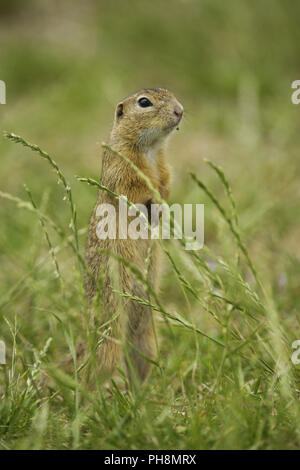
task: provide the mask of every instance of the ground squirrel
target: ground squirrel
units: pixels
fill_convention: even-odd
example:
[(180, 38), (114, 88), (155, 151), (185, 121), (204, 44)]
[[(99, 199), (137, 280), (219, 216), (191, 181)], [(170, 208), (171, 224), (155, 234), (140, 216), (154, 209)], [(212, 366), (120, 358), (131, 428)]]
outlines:
[[(123, 296), (122, 313), (115, 319), (118, 308), (113, 287), (111, 257), (103, 249), (113, 253), (129, 261), (141, 271), (145, 273), (146, 261), (151, 245), (151, 257), (148, 269), (149, 280), (153, 289), (157, 289), (158, 271), (158, 248), (156, 240), (146, 239), (111, 239), (99, 240), (96, 231), (98, 222), (97, 208), (100, 204), (107, 203), (114, 205), (118, 215), (119, 201), (106, 192), (100, 190), (96, 204), (90, 220), (86, 250), (86, 262), (89, 273), (86, 278), (86, 289), (89, 300), (96, 299), (99, 286), (99, 279), (101, 279), (100, 306), (93, 314), (99, 325), (106, 325), (106, 337), (98, 348), (99, 368), (111, 373), (118, 361), (122, 359), (124, 351), (120, 344), (129, 344), (125, 360), (130, 380), (132, 377), (132, 369), (139, 380), (144, 381), (150, 370), (151, 363), (143, 358), (143, 354), (153, 359), (154, 353), (154, 334), (150, 308)], [(167, 202), (169, 194), (170, 174), (165, 159), (164, 144), (173, 130), (177, 128), (183, 114), (183, 107), (169, 90), (159, 88), (144, 89), (127, 97), (117, 105), (109, 145), (129, 159), (148, 177), (163, 199)], [(153, 194), (145, 182), (127, 162), (109, 150), (105, 149), (102, 164), (101, 184), (120, 195), (125, 195), (130, 202), (143, 204), (149, 207), (154, 200)], [(147, 299), (145, 288), (124, 264), (119, 263), (117, 268), (120, 290), (134, 296)], [(133, 367), (128, 367), (128, 356)]]

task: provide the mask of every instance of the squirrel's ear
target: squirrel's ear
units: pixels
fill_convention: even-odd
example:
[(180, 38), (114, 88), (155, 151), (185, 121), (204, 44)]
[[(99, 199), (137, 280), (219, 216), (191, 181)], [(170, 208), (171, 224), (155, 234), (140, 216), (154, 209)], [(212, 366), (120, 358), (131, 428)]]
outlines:
[(119, 119), (123, 116), (123, 103), (119, 103), (117, 106), (116, 111), (116, 118)]

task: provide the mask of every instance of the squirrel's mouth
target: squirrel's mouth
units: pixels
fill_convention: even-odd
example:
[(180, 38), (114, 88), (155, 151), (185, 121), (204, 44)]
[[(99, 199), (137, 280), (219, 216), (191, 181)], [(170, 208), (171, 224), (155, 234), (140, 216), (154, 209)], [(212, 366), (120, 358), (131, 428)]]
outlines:
[(170, 131), (174, 129), (179, 130), (179, 125), (181, 121), (182, 117), (181, 115), (175, 122), (173, 122), (166, 127), (165, 130), (169, 130)]

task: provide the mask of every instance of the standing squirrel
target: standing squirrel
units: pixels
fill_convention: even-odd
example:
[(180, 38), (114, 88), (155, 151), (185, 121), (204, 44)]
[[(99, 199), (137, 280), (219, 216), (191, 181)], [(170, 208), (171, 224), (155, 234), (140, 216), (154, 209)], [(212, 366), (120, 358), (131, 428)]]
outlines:
[[(93, 305), (93, 316), (100, 327), (101, 343), (97, 351), (100, 371), (111, 374), (115, 366), (124, 356), (122, 344), (128, 344), (125, 360), (130, 381), (135, 376), (142, 382), (150, 372), (151, 363), (142, 356), (154, 358), (154, 334), (151, 308), (126, 296), (121, 297), (122, 305), (120, 309), (120, 296), (114, 292), (115, 289), (133, 296), (148, 300), (146, 289), (137, 279), (133, 272), (122, 262), (117, 263), (118, 290), (114, 285), (116, 265), (111, 258), (109, 252), (124, 259), (140, 270), (144, 275), (147, 270), (148, 279), (153, 290), (157, 290), (158, 272), (158, 245), (156, 240), (127, 238), (101, 239), (97, 236), (97, 227), (100, 218), (97, 214), (97, 207), (102, 204), (110, 204), (115, 207), (118, 226), (119, 201), (107, 192), (100, 190), (89, 224), (86, 252), (86, 262), (87, 266), (86, 287), (87, 296)], [(178, 126), (183, 114), (183, 108), (172, 93), (163, 88), (152, 88), (139, 91), (122, 100), (117, 106), (109, 142), (109, 146), (131, 160), (150, 181), (154, 188), (158, 190), (163, 200), (168, 201), (170, 182), (170, 174), (165, 159), (165, 141)], [(105, 149), (102, 164), (101, 184), (119, 195), (124, 195), (132, 204), (144, 204), (148, 209), (155, 200), (153, 194), (146, 183), (126, 161), (109, 149)], [(94, 307), (96, 298), (101, 298), (100, 305)]]

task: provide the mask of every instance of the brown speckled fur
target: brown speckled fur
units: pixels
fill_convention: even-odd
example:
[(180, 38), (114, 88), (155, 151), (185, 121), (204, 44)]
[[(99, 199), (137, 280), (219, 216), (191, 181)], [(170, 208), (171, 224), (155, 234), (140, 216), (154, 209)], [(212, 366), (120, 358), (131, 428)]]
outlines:
[[(109, 142), (110, 146), (130, 159), (149, 178), (164, 200), (168, 200), (170, 181), (169, 169), (165, 161), (164, 143), (170, 134), (178, 125), (183, 109), (172, 93), (163, 89), (145, 89), (124, 99), (117, 107)], [(118, 215), (118, 201), (103, 191), (99, 191), (98, 198), (90, 220), (86, 250), (86, 263), (93, 276), (97, 280), (101, 271), (103, 279), (102, 292), (102, 304), (98, 310), (91, 313), (102, 325), (117, 313), (120, 300), (113, 292), (113, 269), (108, 254), (100, 253), (98, 249), (106, 249), (131, 262), (144, 273), (146, 266), (146, 259), (151, 245), (152, 254), (149, 272), (149, 279), (153, 288), (157, 289), (159, 259), (157, 241), (124, 239), (110, 240), (99, 240), (95, 231), (100, 218), (96, 216), (96, 207), (102, 203), (114, 204)], [(98, 349), (99, 363), (99, 371), (112, 372), (117, 362), (122, 359), (123, 351), (120, 342), (127, 340), (143, 353), (150, 357), (154, 357), (154, 339), (150, 308), (128, 299), (122, 297), (122, 307), (120, 316), (111, 324), (110, 339), (105, 340)], [(104, 150), (101, 183), (120, 195), (125, 195), (130, 202), (146, 204), (150, 200), (155, 202), (152, 193), (146, 184), (126, 162), (109, 150)], [(120, 290), (142, 298), (147, 298), (144, 287), (136, 279), (130, 270), (120, 263), (117, 266), (117, 276)], [(130, 361), (134, 368), (139, 379), (144, 380), (150, 371), (150, 363), (129, 347)], [(97, 286), (90, 276), (86, 276), (86, 289), (88, 298), (92, 300), (97, 292)], [(146, 108), (139, 107), (137, 100), (142, 97), (147, 97), (154, 105)], [(113, 341), (114, 337), (119, 343)]]

